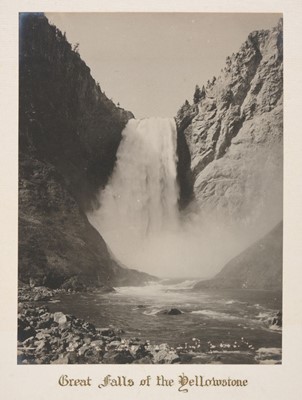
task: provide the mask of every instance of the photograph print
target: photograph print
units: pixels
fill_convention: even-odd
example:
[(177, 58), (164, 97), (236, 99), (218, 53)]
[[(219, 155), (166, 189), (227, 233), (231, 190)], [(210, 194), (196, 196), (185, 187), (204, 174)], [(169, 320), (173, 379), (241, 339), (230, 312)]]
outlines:
[(32, 13), (19, 13), (19, 192), (18, 241), (18, 323), (17, 364), (282, 364), (282, 260), (283, 236), (283, 14), (263, 13)]

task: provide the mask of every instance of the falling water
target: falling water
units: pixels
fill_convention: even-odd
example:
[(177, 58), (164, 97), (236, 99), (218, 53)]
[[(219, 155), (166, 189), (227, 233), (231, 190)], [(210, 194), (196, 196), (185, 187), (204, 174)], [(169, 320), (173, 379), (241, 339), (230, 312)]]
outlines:
[(124, 265), (161, 277), (194, 277), (206, 278), (214, 275), (233, 257), (238, 254), (251, 243), (247, 234), (242, 235), (240, 230), (233, 232), (223, 220), (213, 222), (210, 216), (199, 215), (193, 211), (180, 215), (178, 208), (179, 189), (177, 183), (177, 133), (174, 119), (155, 118), (139, 120), (131, 119), (122, 133), (122, 139), (117, 154), (116, 165), (108, 185), (100, 194), (100, 208), (87, 217), (104, 238), (115, 257)]
[(140, 120), (131, 119), (122, 133), (122, 139), (117, 154), (116, 166), (109, 183), (101, 195), (100, 200), (101, 207), (98, 211), (89, 216), (90, 221), (101, 233), (115, 255), (125, 264), (141, 269), (142, 258), (138, 255), (143, 252), (145, 256), (144, 264), (152, 259), (151, 263), (161, 263), (164, 268), (168, 261), (163, 258), (161, 246), (165, 246), (165, 238), (177, 230), (179, 222), (178, 203), (179, 190), (177, 183), (177, 159), (176, 144), (177, 138), (175, 121), (171, 118), (149, 118)]

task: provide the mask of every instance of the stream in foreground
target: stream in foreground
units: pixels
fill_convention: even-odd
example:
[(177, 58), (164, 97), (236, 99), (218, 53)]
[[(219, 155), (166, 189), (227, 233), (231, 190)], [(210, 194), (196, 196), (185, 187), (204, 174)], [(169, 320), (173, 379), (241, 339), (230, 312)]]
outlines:
[[(148, 340), (153, 344), (166, 343), (180, 352), (189, 353), (188, 363), (220, 363), (233, 364), (262, 363), (273, 364), (281, 362), (281, 345), (282, 339), (281, 328), (272, 324), (272, 320), (281, 307), (281, 293), (267, 291), (245, 290), (224, 290), (192, 291), (194, 281), (186, 281), (175, 284), (167, 281), (140, 287), (128, 287), (116, 288), (116, 292), (107, 294), (89, 293), (62, 295), (56, 300), (48, 303), (51, 312), (60, 311), (73, 314), (94, 324), (98, 327), (112, 326), (125, 330), (124, 337), (137, 337), (143, 340)], [(165, 313), (173, 308), (180, 310), (182, 314), (172, 315)]]

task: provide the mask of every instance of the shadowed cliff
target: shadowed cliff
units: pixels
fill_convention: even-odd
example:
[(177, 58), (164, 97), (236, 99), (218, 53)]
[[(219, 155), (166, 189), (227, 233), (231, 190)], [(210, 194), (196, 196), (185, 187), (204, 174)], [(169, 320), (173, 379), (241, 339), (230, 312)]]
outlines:
[(80, 288), (86, 285), (95, 286), (108, 286), (142, 281), (148, 279), (148, 275), (122, 268), (111, 257), (104, 241), (97, 231), (89, 224), (85, 213), (95, 201), (99, 188), (104, 187), (113, 168), (117, 149), (121, 138), (121, 132), (132, 114), (118, 107), (108, 99), (91, 76), (90, 71), (77, 52), (72, 49), (65, 36), (56, 27), (49, 24), (47, 18), (42, 14), (22, 13), (20, 17), (20, 33), (19, 140), (19, 278), (26, 282), (32, 281), (37, 284), (43, 284), (51, 287), (68, 286)]

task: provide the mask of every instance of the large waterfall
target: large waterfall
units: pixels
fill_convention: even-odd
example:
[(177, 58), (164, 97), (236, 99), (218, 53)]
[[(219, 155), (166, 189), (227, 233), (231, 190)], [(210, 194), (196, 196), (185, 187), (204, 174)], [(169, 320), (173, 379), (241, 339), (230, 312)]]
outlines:
[[(105, 189), (100, 194), (100, 208), (88, 215), (90, 221), (102, 235), (112, 252), (120, 262), (131, 268), (135, 268), (159, 276), (209, 276), (214, 274), (233, 254), (237, 254), (242, 248), (240, 236), (236, 235), (236, 240), (230, 239), (229, 230), (225, 228), (223, 224), (212, 223), (212, 221), (192, 212), (181, 218), (178, 208), (178, 199), (179, 193), (176, 170), (177, 162), (177, 139), (176, 128), (174, 119), (158, 118), (149, 118), (141, 120), (131, 119), (122, 133), (122, 139), (117, 154), (117, 159), (114, 171)], [(219, 252), (216, 250), (219, 243)]]
[(160, 267), (165, 268), (168, 262), (166, 253), (167, 247), (167, 236), (174, 235), (178, 228), (179, 221), (178, 202), (179, 191), (176, 171), (177, 159), (177, 137), (175, 121), (171, 118), (149, 118), (140, 120), (131, 119), (122, 133), (122, 140), (118, 149), (115, 169), (107, 186), (101, 194), (100, 201), (101, 206), (99, 210), (89, 216), (90, 221), (101, 233), (117, 258), (126, 265), (142, 269), (141, 262), (153, 264), (148, 267), (149, 273)]
[[(122, 141), (118, 150), (116, 167), (111, 180), (101, 197), (101, 211), (102, 229), (106, 231), (118, 228), (127, 231), (127, 235), (133, 234), (143, 238), (157, 233), (176, 224), (177, 218), (178, 187), (176, 181), (176, 127), (173, 119), (151, 118), (140, 120), (131, 119), (122, 133)], [(118, 218), (118, 227), (111, 227), (112, 215)]]

